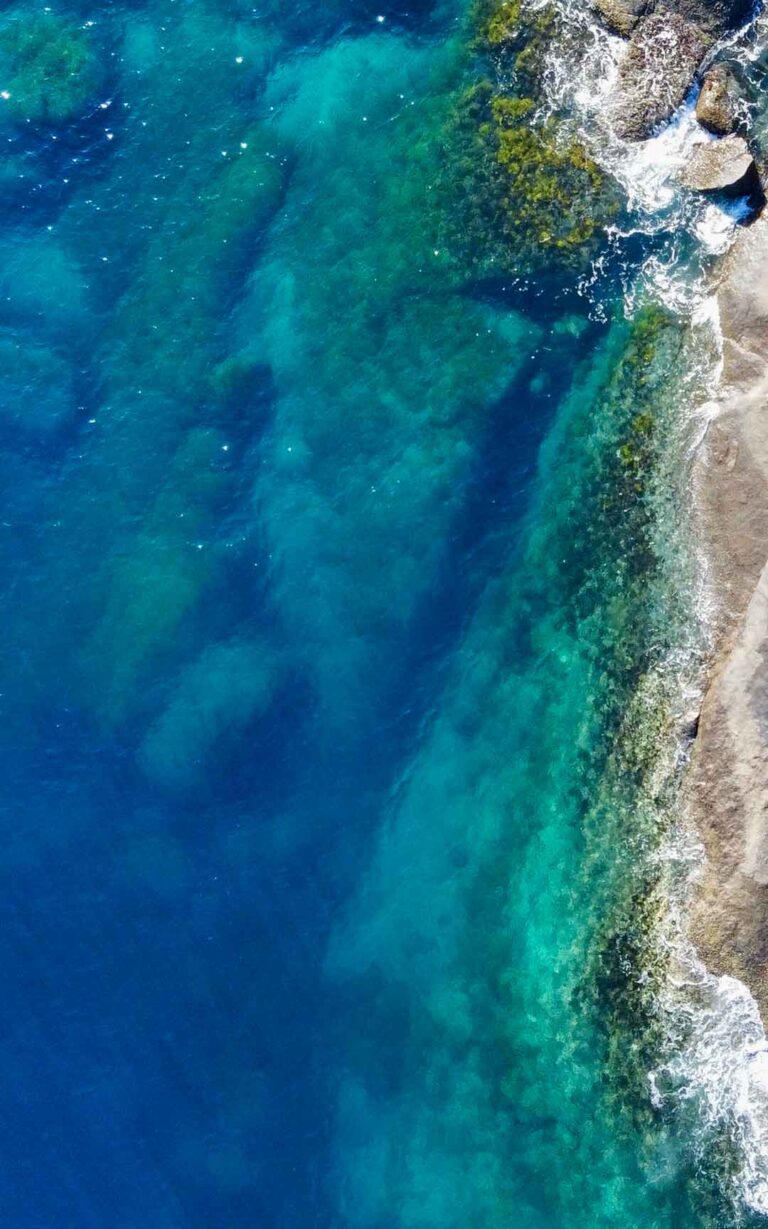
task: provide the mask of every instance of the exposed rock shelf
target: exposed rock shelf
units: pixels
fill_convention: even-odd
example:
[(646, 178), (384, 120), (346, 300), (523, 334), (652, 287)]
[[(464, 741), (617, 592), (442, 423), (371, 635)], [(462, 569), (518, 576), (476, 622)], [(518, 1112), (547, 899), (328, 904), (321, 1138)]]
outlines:
[[(595, 6), (609, 30), (628, 39), (628, 45), (609, 104), (613, 126), (618, 135), (628, 140), (643, 140), (671, 116), (684, 99), (707, 54), (717, 39), (743, 23), (749, 15), (750, 5), (741, 0), (676, 0), (663, 4), (648, 0), (594, 0)], [(730, 131), (724, 112), (725, 101), (721, 97), (713, 99), (715, 122), (717, 131)]]
[(618, 135), (628, 140), (642, 140), (671, 116), (684, 99), (699, 66), (711, 42), (700, 29), (674, 13), (660, 12), (642, 19), (630, 38), (627, 53), (621, 63), (617, 82), (610, 108), (612, 124)]
[(717, 296), (724, 339), (724, 363), (716, 414), (695, 461), (694, 480), (703, 539), (721, 609), (717, 663), (704, 701), (687, 790), (692, 817), (705, 845), (707, 861), (692, 915), (692, 934), (708, 967), (715, 973), (729, 973), (745, 980), (758, 1000), (765, 1019), (768, 1012), (768, 219), (764, 216), (742, 232), (724, 264)]
[(753, 195), (761, 192), (760, 180), (755, 162), (746, 140), (739, 136), (732, 135), (713, 141), (708, 141), (696, 146), (690, 159), (680, 176), (680, 183), (687, 188), (701, 192), (721, 192), (732, 196)]
[(709, 131), (720, 136), (733, 132), (737, 122), (736, 86), (731, 73), (724, 65), (716, 65), (705, 73), (696, 107), (696, 116), (700, 124)]

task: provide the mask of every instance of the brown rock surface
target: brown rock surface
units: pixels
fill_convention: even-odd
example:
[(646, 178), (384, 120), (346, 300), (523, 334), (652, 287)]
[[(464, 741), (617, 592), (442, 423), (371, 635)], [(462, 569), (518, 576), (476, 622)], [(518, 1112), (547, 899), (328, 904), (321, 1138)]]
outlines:
[(628, 37), (637, 24), (641, 17), (651, 6), (651, 0), (594, 0), (594, 5), (609, 30), (621, 36)]
[(746, 141), (741, 136), (731, 135), (715, 140), (707, 141), (696, 146), (689, 161), (680, 175), (680, 182), (684, 187), (701, 192), (720, 192), (734, 196), (749, 194), (760, 190), (760, 181), (754, 160)]
[(698, 511), (714, 587), (721, 600), (718, 655), (704, 703), (687, 787), (690, 812), (705, 845), (707, 860), (692, 912), (692, 936), (711, 971), (738, 976), (748, 984), (768, 1017), (768, 220), (764, 216), (743, 232), (725, 263), (717, 295), (724, 338), (724, 364), (717, 413), (698, 452), (694, 474)]
[(748, 19), (752, 5), (751, 0), (591, 0), (594, 6), (602, 17), (607, 27), (617, 34), (627, 36), (635, 27), (643, 15), (653, 12), (677, 14), (704, 31), (717, 36), (742, 24)]
[[(607, 29), (628, 39), (628, 48), (619, 68), (618, 79), (607, 107), (616, 134), (628, 140), (644, 140), (668, 119), (683, 101), (707, 52), (723, 34), (740, 26), (747, 20), (751, 9), (750, 0), (590, 0)], [(722, 66), (707, 73), (700, 100), (702, 123), (721, 136), (731, 132), (735, 122), (733, 103), (728, 91), (733, 82)]]
[(699, 122), (703, 127), (717, 135), (727, 135), (733, 131), (737, 122), (736, 87), (732, 75), (724, 65), (717, 65), (705, 72), (696, 106), (696, 115)]
[(620, 64), (617, 82), (609, 106), (612, 124), (616, 134), (628, 140), (642, 140), (651, 135), (655, 128), (668, 119), (683, 101), (704, 55), (712, 40), (698, 28), (677, 14), (660, 11), (642, 19), (632, 33), (626, 54)]

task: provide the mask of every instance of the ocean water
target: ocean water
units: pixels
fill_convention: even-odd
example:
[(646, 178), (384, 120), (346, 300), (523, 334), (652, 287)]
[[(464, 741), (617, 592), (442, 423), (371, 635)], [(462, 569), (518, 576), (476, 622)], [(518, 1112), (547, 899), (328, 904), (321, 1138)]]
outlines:
[(697, 1151), (697, 1115), (654, 1107), (649, 1074), (665, 1052), (654, 928), (666, 905), (660, 860), (683, 723), (676, 658), (690, 626), (691, 573), (683, 537), (682, 404), (698, 378), (682, 322), (641, 289), (670, 268), (671, 223), (606, 241), (605, 276), (470, 277), (446, 242), (445, 115), (450, 95), (475, 72), (465, 0), (206, 0), (38, 4), (22, 0), (0, 15), (0, 140), (5, 207), (0, 225), (0, 364), (2, 853), (0, 869), (0, 1220), (9, 1229), (158, 1229), (262, 1226), (373, 1229), (694, 1229), (748, 1222), (732, 1191), (739, 1164), (725, 1126)]

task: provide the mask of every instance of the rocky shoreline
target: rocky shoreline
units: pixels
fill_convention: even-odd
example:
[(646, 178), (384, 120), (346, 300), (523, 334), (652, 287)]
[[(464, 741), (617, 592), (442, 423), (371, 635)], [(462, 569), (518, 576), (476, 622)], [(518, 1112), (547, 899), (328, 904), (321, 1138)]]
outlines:
[(616, 134), (626, 140), (642, 140), (670, 118), (686, 97), (693, 81), (718, 39), (742, 25), (747, 18), (751, 6), (743, 0), (667, 0), (663, 4), (652, 0), (593, 0), (596, 10), (609, 30), (629, 40), (609, 106), (611, 123)]
[(702, 708), (686, 789), (686, 807), (705, 846), (706, 862), (695, 890), (690, 933), (711, 973), (730, 974), (746, 982), (758, 1002), (764, 1019), (768, 1018), (768, 217), (765, 213), (741, 232), (722, 266), (716, 293), (723, 339), (723, 369), (710, 425), (695, 457), (693, 477), (696, 526), (710, 569), (709, 580), (718, 605), (715, 660)]
[(607, 29), (629, 42), (608, 104), (611, 127), (628, 142), (647, 138), (674, 114), (698, 77), (702, 85), (695, 113), (705, 132), (678, 180), (688, 190), (749, 197), (756, 216), (740, 232), (716, 273), (714, 287), (722, 337), (722, 371), (709, 411), (708, 426), (693, 458), (694, 528), (706, 561), (707, 581), (717, 611), (712, 663), (695, 735), (684, 791), (684, 807), (704, 845), (706, 859), (694, 886), (690, 920), (691, 937), (711, 973), (735, 976), (748, 986), (768, 1022), (768, 223), (763, 180), (749, 145), (738, 83), (727, 65), (712, 62), (717, 40), (745, 23), (753, 6), (740, 0), (592, 0)]

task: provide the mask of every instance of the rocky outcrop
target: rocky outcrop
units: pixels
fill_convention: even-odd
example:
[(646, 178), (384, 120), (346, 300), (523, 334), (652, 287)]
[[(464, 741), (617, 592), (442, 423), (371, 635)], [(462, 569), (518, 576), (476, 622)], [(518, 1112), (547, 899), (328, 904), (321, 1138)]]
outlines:
[(724, 65), (717, 65), (705, 72), (696, 106), (696, 115), (699, 122), (705, 129), (717, 135), (724, 136), (733, 132), (737, 122), (737, 95), (736, 84), (732, 75)]
[(755, 162), (746, 140), (740, 136), (730, 135), (717, 140), (709, 141), (696, 146), (690, 159), (679, 178), (682, 186), (696, 191), (708, 193), (716, 192), (732, 196), (754, 195), (761, 191), (760, 181)]
[(666, 7), (715, 37), (737, 28), (747, 20), (754, 5), (748, 0), (668, 0)]
[(644, 18), (638, 23), (630, 38), (628, 50), (620, 66), (617, 84), (610, 105), (611, 120), (615, 132), (626, 140), (640, 140), (646, 138), (663, 122), (669, 118), (685, 98), (697, 70), (710, 44), (708, 36), (684, 18), (665, 11), (660, 11)]
[[(617, 83), (609, 107), (612, 126), (618, 135), (629, 140), (644, 139), (670, 117), (686, 96), (707, 52), (719, 37), (742, 24), (748, 17), (752, 5), (742, 0), (615, 0), (593, 0), (594, 5), (608, 29), (629, 39), (629, 47), (620, 65)], [(714, 124), (721, 125), (727, 122), (727, 93), (719, 92), (718, 78), (714, 75), (702, 104), (705, 114), (709, 102)], [(730, 126), (714, 128), (719, 132), (729, 132), (733, 124), (732, 116)]]
[(595, 0), (593, 4), (610, 30), (625, 37), (629, 35), (643, 17), (652, 14), (671, 14), (681, 17), (691, 24), (715, 37), (744, 23), (749, 16), (752, 5), (744, 0)]
[(723, 370), (719, 399), (713, 406), (714, 417), (697, 455), (693, 477), (700, 526), (709, 561), (711, 579), (721, 604), (717, 661), (702, 710), (687, 788), (689, 810), (704, 843), (707, 859), (692, 913), (692, 936), (711, 971), (741, 977), (755, 994), (766, 1019), (768, 1002), (768, 219), (764, 216), (743, 231), (726, 261), (717, 296), (723, 333)]
[(607, 28), (612, 32), (621, 36), (628, 37), (636, 26), (641, 17), (651, 10), (653, 0), (595, 0), (594, 5)]

